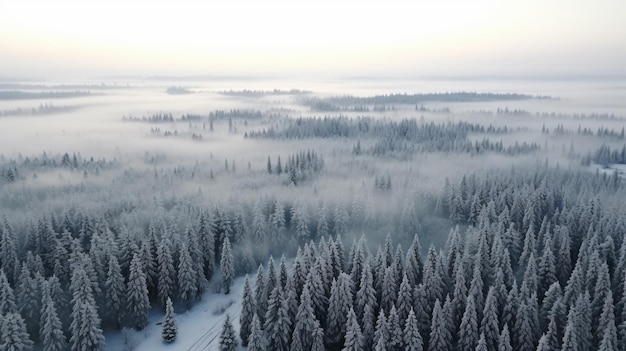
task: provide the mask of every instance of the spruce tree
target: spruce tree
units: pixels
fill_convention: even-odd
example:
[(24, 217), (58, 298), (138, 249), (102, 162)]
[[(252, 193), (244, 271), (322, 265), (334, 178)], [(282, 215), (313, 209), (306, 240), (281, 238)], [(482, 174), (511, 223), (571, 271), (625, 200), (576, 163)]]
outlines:
[(166, 301), (166, 311), (165, 318), (163, 323), (162, 332), (162, 336), (163, 340), (167, 343), (171, 343), (175, 341), (177, 336), (177, 328), (175, 320), (175, 315), (174, 311), (173, 304), (169, 296)]
[(127, 300), (129, 317), (132, 319), (135, 327), (140, 330), (146, 326), (148, 322), (147, 318), (150, 307), (150, 303), (148, 294), (148, 290), (145, 271), (143, 271), (142, 258), (137, 254), (135, 254), (131, 263), (127, 287)]
[(29, 351), (33, 349), (33, 342), (30, 338), (27, 332), (25, 323), (22, 317), (17, 313), (11, 312), (0, 317), (0, 350), (13, 351)]
[(470, 295), (467, 300), (467, 304), (465, 309), (459, 331), (459, 340), (458, 344), (461, 351), (474, 351), (478, 342), (479, 335), (478, 326), (478, 319), (473, 295)]
[(481, 325), (481, 331), (482, 335), (485, 340), (485, 344), (488, 351), (497, 351), (499, 336), (499, 331), (498, 308), (495, 289), (492, 285), (489, 290), (486, 301)]
[(234, 263), (234, 259), (229, 239), (225, 237), (222, 248), (220, 264), (222, 273), (221, 284), (221, 289), (225, 294), (229, 294), (235, 276)]
[(158, 276), (157, 279), (157, 294), (162, 306), (166, 306), (167, 300), (174, 294), (174, 285), (176, 270), (175, 272), (173, 260), (170, 249), (171, 244), (169, 240), (163, 240), (160, 244), (157, 251)]
[(354, 310), (350, 308), (347, 319), (347, 325), (344, 346), (342, 351), (360, 351), (364, 349), (363, 338), (360, 327), (357, 320)]
[(446, 319), (450, 318), (441, 307), (441, 303), (437, 300), (434, 305), (431, 327), (431, 329), (428, 346), (428, 351), (439, 351), (450, 350), (452, 347), (453, 338), (447, 326)]
[[(267, 350), (266, 345), (266, 341), (264, 337), (264, 333), (261, 326), (258, 316), (254, 313), (251, 325), (251, 330), (248, 341), (248, 346), (247, 344), (248, 351), (263, 351)], [(298, 351), (295, 348), (294, 351)]]
[(325, 331), (326, 345), (343, 345), (343, 338), (346, 332), (346, 324), (348, 316), (348, 313), (352, 307), (352, 301), (351, 280), (347, 274), (341, 273), (337, 281), (333, 281), (330, 295), (327, 320)]
[(412, 307), (405, 322), (405, 326), (403, 335), (404, 343), (404, 350), (411, 351), (423, 351), (423, 340), (419, 331), (417, 324), (417, 320), (414, 313)]
[(12, 288), (3, 269), (0, 267), (0, 316), (10, 313), (17, 312), (17, 307), (16, 305), (14, 293)]
[(105, 304), (109, 318), (114, 321), (118, 330), (121, 326), (121, 322), (124, 308), (126, 289), (124, 282), (124, 278), (121, 272), (121, 268), (116, 257), (112, 255), (109, 260), (109, 264), (105, 286), (105, 297), (106, 299)]
[(178, 288), (180, 301), (184, 302), (189, 309), (192, 300), (195, 296), (197, 292), (196, 277), (197, 272), (194, 267), (187, 245), (183, 243), (180, 248), (179, 253), (178, 276)]
[(50, 294), (50, 289), (47, 281), (43, 288), (42, 306), (40, 326), (40, 330), (39, 334), (42, 341), (44, 351), (64, 351), (67, 347), (67, 341), (62, 329), (62, 324), (60, 320), (53, 300)]
[(250, 285), (248, 275), (246, 275), (244, 281), (244, 285), (242, 301), (242, 309), (240, 317), (240, 328), (239, 333), (242, 344), (243, 347), (247, 346), (251, 331), (252, 327), (252, 320), (256, 310), (253, 294)]
[(71, 336), (70, 341), (72, 351), (94, 351), (101, 350), (104, 345), (104, 339), (100, 325), (100, 320), (93, 295), (92, 285), (87, 273), (81, 265), (75, 265), (71, 281), (70, 290), (72, 294), (72, 299), (71, 303), (72, 307), (71, 317), (70, 332)]
[(498, 351), (513, 351), (513, 349), (511, 345), (510, 334), (509, 330), (508, 325), (505, 324), (502, 329), (501, 333), (500, 334), (498, 346)]
[(285, 350), (289, 350), (290, 342), (291, 321), (288, 316), (288, 307), (285, 303), (284, 293), (280, 285), (276, 284), (270, 296), (268, 307), (265, 318), (264, 331), (268, 349), (280, 351)]

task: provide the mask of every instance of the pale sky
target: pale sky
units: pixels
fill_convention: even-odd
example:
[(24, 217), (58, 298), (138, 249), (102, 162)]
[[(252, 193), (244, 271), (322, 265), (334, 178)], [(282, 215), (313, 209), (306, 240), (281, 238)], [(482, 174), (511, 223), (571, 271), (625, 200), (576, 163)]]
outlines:
[(626, 0), (475, 0), (352, 1), (330, 0), (304, 1), (252, 1), (236, 0), (198, 1), (80, 0), (68, 1), (0, 0), (0, 77), (42, 77), (126, 75), (331, 75), (342, 76), (413, 75), (626, 75)]

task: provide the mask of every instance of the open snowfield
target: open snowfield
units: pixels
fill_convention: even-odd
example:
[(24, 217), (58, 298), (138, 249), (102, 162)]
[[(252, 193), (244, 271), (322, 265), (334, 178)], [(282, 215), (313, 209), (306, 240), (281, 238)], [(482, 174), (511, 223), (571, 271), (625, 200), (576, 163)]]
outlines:
[[(216, 292), (214, 286), (219, 283), (212, 279), (210, 287), (199, 302), (193, 305), (191, 309), (183, 312), (183, 306), (176, 306), (176, 322), (178, 333), (176, 341), (170, 344), (164, 343), (161, 334), (164, 313), (159, 306), (152, 309), (149, 316), (149, 325), (140, 332), (134, 329), (126, 328), (120, 333), (111, 331), (105, 332), (106, 342), (105, 351), (156, 351), (160, 350), (175, 351), (183, 351), (218, 350), (219, 344), (219, 338), (226, 315), (230, 315), (232, 323), (237, 334), (239, 330), (239, 318), (242, 306), (243, 287), (244, 277), (237, 277), (234, 282), (230, 294), (226, 295)], [(250, 284), (254, 287), (254, 277), (250, 275)]]

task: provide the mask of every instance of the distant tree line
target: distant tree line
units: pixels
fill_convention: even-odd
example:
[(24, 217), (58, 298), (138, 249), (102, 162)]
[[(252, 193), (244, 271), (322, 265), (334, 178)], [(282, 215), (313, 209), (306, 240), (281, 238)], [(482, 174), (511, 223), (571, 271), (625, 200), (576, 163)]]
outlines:
[(93, 94), (89, 91), (59, 91), (37, 92), (31, 92), (16, 90), (5, 90), (0, 92), (0, 100), (10, 100), (33, 99), (44, 99), (67, 98), (89, 96)]

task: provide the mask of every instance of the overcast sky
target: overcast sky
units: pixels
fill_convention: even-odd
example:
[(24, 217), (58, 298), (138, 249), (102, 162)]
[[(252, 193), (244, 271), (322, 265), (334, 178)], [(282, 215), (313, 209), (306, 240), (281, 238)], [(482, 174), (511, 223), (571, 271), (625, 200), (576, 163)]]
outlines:
[(626, 0), (503, 0), (319, 1), (217, 1), (131, 1), (59, 1), (1, 0), (0, 5), (0, 77), (40, 77), (128, 75), (329, 75), (341, 76), (436, 75), (457, 76), (496, 75), (626, 75)]

